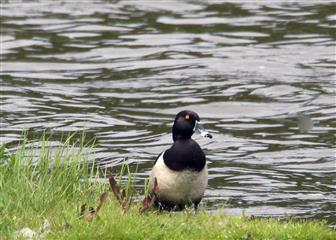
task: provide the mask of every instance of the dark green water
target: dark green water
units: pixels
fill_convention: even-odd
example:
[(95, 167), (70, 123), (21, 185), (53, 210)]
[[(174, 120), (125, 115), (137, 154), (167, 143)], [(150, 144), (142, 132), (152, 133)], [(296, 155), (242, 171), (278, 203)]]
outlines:
[(206, 128), (215, 136), (211, 141), (194, 136), (206, 152), (209, 166), (209, 183), (204, 202), (209, 210), (216, 210), (224, 204), (228, 213), (240, 213), (243, 209), (248, 214), (267, 216), (284, 216), (288, 214), (304, 217), (324, 219), (335, 224), (335, 182), (335, 116), (335, 28), (336, 18), (333, 1), (235, 1), (231, 3), (216, 1), (189, 2), (185, 1), (25, 1), (1, 1), (1, 142), (15, 147), (24, 129), (36, 134), (44, 130), (56, 136), (82, 130), (97, 138), (96, 158), (102, 167), (119, 166), (126, 157), (132, 165), (138, 164), (137, 184), (142, 184), (149, 172), (155, 157), (172, 143), (170, 131), (174, 115), (181, 109), (192, 109), (199, 113)]

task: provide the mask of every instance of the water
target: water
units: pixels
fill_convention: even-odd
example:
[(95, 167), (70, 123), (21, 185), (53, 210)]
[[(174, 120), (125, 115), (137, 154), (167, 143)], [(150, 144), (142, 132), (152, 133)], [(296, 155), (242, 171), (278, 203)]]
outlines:
[(224, 208), (226, 212), (235, 214), (245, 210), (247, 214), (282, 217), (289, 215), (312, 218), (326, 219), (335, 224), (335, 172), (335, 61), (335, 15), (332, 1), (244, 1), (224, 4), (217, 1), (188, 2), (184, 1), (57, 1), (10, 1), (1, 4), (1, 141), (15, 147), (24, 129), (37, 134), (44, 130), (56, 137), (66, 133), (85, 130), (89, 136), (97, 138), (96, 158), (102, 167), (119, 167), (125, 158), (133, 165), (138, 164), (137, 184), (141, 185), (148, 174), (156, 156), (172, 144), (170, 130), (174, 116), (180, 109), (191, 109), (198, 112), (205, 127), (215, 136), (211, 141), (194, 136), (206, 153), (209, 166), (209, 186), (205, 195), (204, 206), (211, 211)]

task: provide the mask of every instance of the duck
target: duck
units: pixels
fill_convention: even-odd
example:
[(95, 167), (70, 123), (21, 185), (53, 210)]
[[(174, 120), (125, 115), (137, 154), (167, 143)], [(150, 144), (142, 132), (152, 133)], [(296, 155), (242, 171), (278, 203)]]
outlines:
[(201, 123), (199, 115), (195, 112), (190, 110), (182, 110), (176, 116), (172, 128), (172, 133), (173, 143), (170, 148), (160, 153), (156, 159), (150, 175), (150, 186), (153, 186), (154, 180), (157, 187), (155, 204), (162, 210), (183, 210), (187, 206), (193, 205), (196, 211), (202, 199), (208, 183), (208, 172), (205, 154), (198, 143), (190, 137), (195, 133), (201, 134), (205, 138), (212, 138), (212, 135), (204, 129)]

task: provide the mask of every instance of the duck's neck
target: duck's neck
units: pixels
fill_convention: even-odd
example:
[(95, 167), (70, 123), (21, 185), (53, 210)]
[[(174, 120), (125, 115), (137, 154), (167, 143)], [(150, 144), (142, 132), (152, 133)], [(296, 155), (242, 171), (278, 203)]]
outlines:
[(180, 129), (176, 126), (174, 124), (172, 131), (172, 135), (174, 143), (177, 140), (186, 140), (190, 139), (193, 134), (193, 131), (188, 129)]
[(187, 136), (181, 135), (173, 134), (173, 140), (174, 142), (178, 140), (187, 140), (191, 139), (191, 136)]

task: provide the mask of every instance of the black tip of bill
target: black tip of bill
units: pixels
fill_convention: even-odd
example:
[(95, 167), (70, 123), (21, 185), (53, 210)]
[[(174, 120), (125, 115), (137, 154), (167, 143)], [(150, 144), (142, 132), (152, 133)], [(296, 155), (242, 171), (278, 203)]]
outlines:
[(207, 138), (212, 139), (213, 137), (210, 133), (206, 133), (204, 137)]

